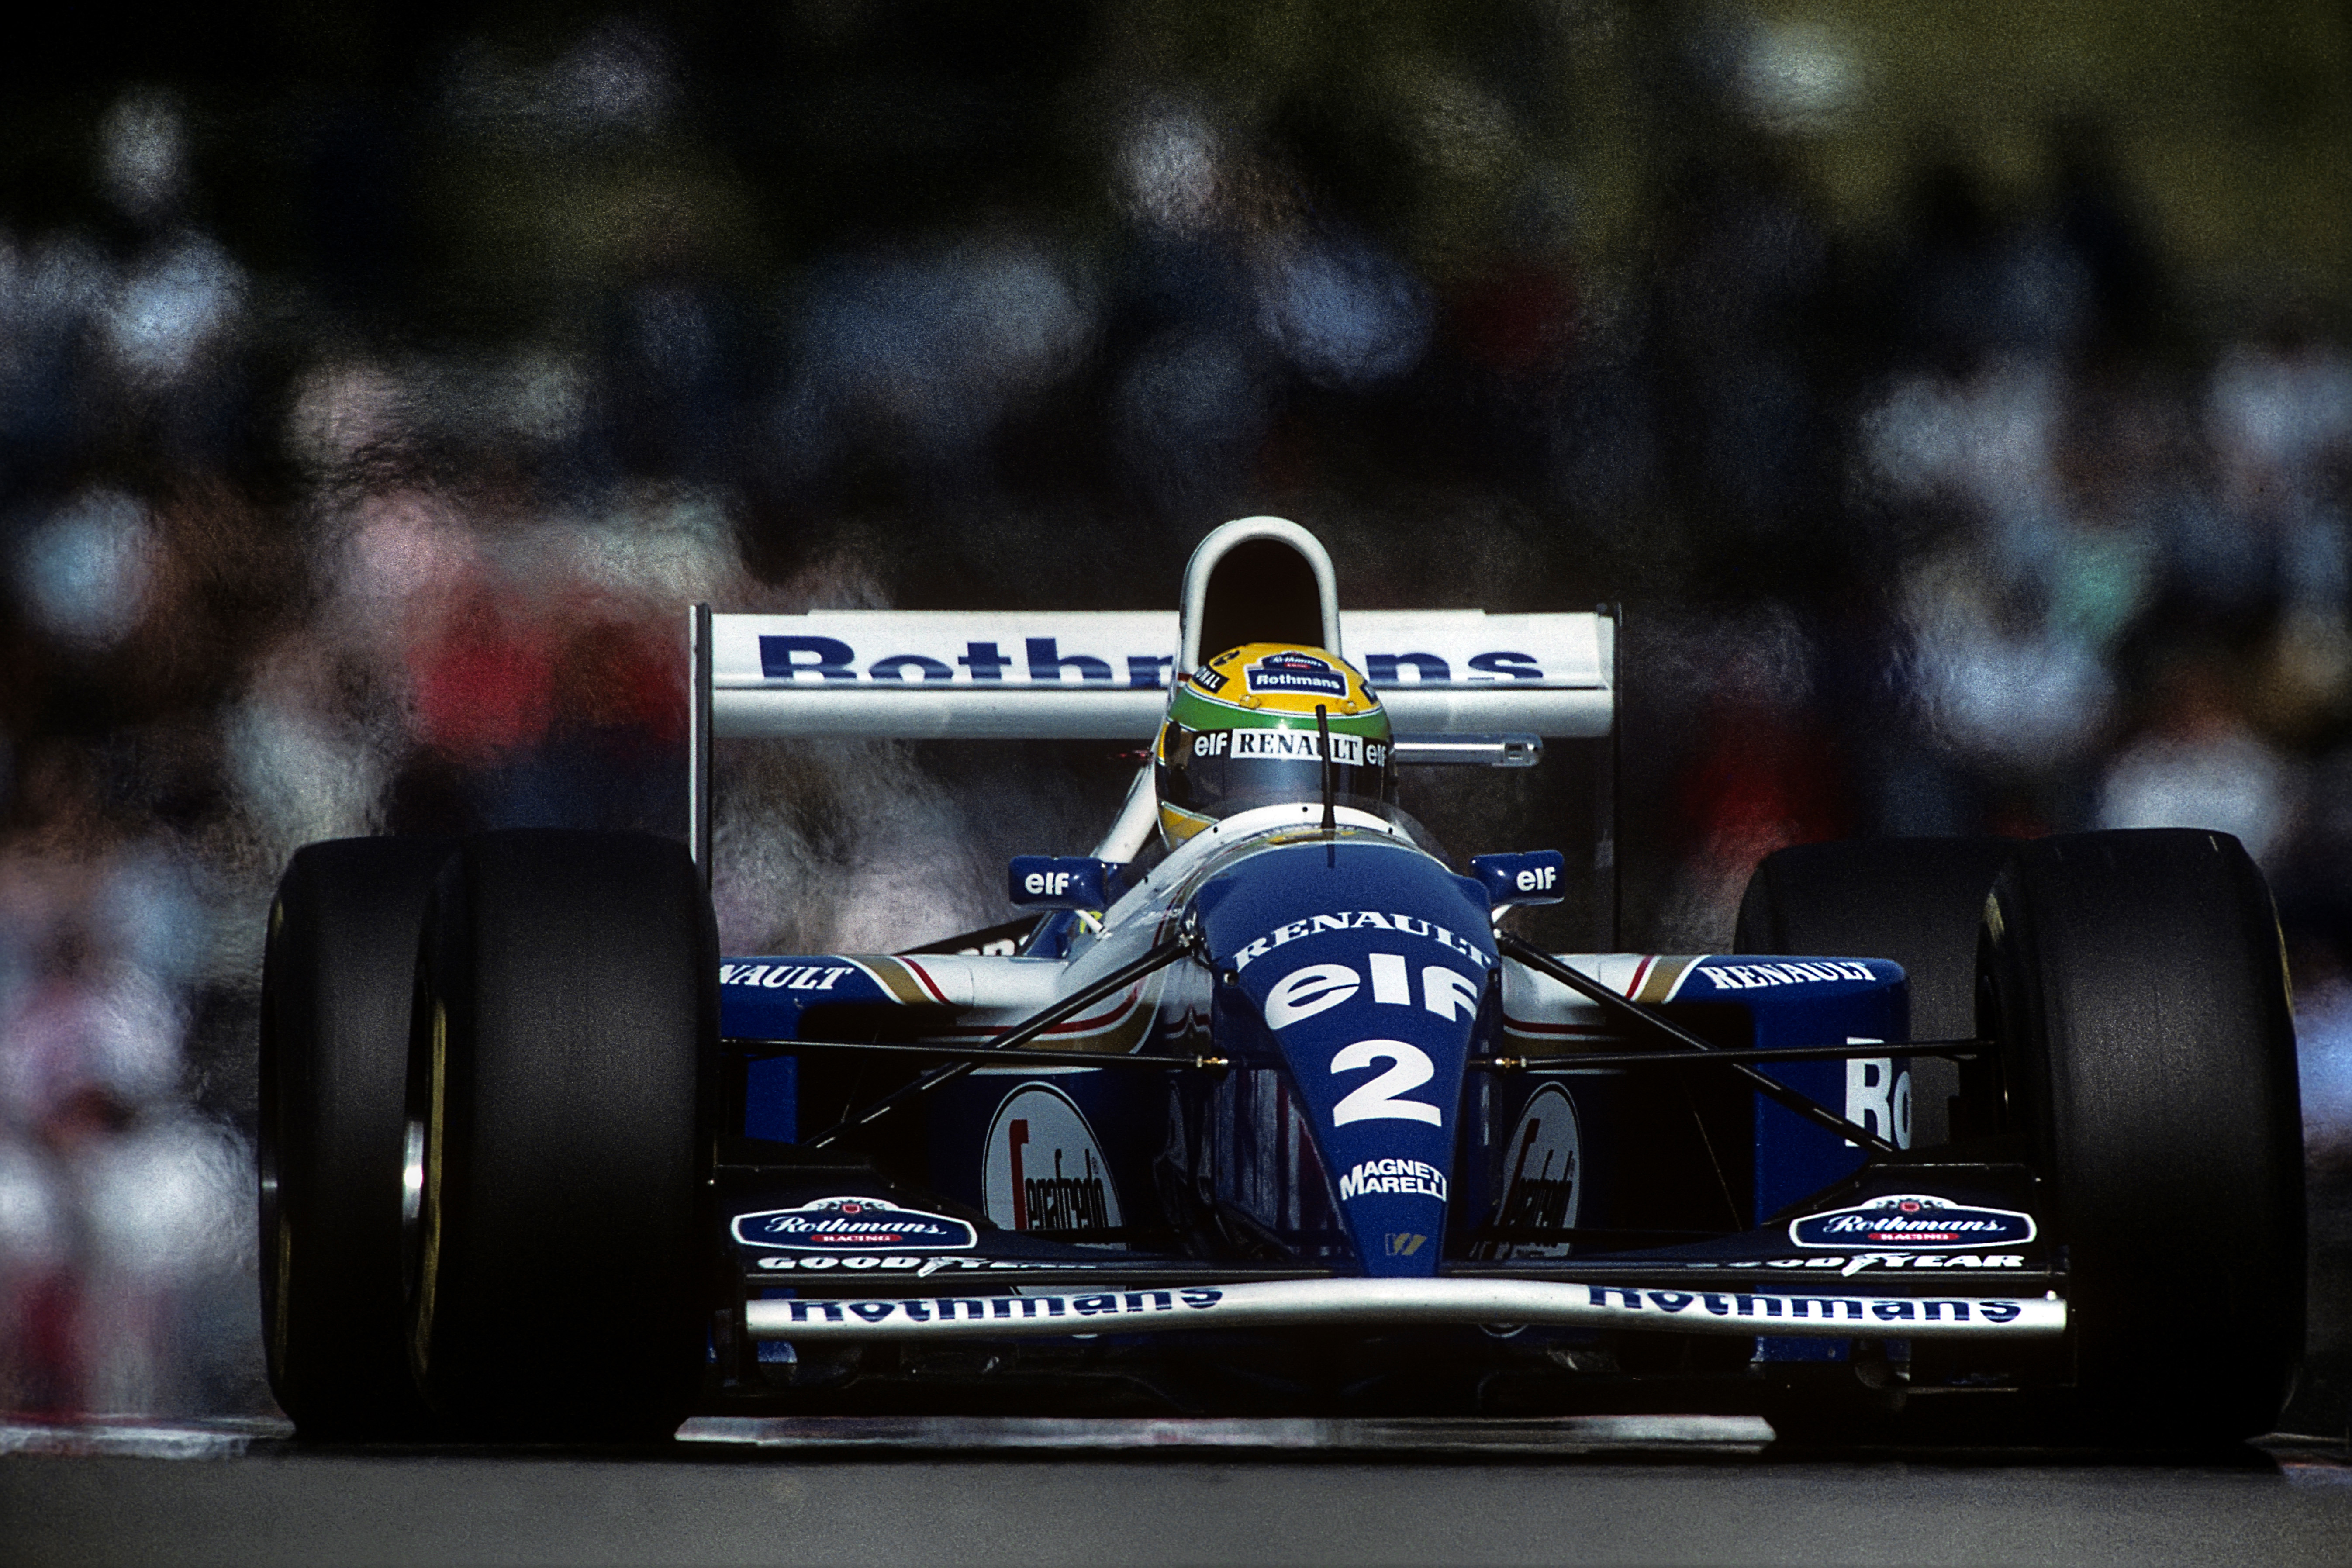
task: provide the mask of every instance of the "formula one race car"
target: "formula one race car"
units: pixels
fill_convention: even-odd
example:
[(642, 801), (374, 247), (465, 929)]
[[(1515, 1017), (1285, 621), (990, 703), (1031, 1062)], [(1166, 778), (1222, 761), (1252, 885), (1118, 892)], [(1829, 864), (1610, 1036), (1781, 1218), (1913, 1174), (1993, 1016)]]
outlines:
[[(550, 831), (320, 843), (295, 857), (271, 911), (262, 1035), (262, 1287), (271, 1385), (306, 1436), (648, 1436), (697, 1411), (1496, 1414), (1658, 1409), (1762, 1411), (1793, 1431), (2210, 1443), (2266, 1430), (2301, 1355), (2301, 1145), (2290, 1004), (2268, 891), (2233, 838), (2190, 830), (1826, 845), (1781, 851), (1757, 870), (1733, 954), (1554, 954), (1522, 939), (1513, 911), (1610, 879), (1546, 846), (1453, 864), (1393, 803), (1399, 766), (1530, 763), (1549, 739), (1600, 742), (1605, 784), (1616, 683), (1612, 616), (1339, 611), (1331, 561), (1304, 529), (1255, 518), (1214, 531), (1192, 560), (1180, 614), (695, 613), (690, 840)], [(1007, 889), (1026, 919), (916, 952), (722, 955), (709, 903), (714, 735), (1148, 740), (1151, 759), (1093, 856), (1014, 859)]]

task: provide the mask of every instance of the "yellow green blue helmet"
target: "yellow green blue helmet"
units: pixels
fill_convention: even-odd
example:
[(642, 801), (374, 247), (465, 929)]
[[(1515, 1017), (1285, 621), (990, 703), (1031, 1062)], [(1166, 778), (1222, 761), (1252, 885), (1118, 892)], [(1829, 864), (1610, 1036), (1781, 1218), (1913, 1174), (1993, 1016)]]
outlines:
[(1160, 820), (1163, 839), (1172, 847), (1219, 820), (1261, 805), (1317, 803), (1323, 799), (1323, 763), (1318, 708), (1331, 737), (1332, 803), (1382, 814), (1393, 799), (1395, 773), (1391, 731), (1385, 710), (1360, 673), (1328, 650), (1297, 645), (1252, 642), (1222, 653), (1178, 679), (1154, 749)]

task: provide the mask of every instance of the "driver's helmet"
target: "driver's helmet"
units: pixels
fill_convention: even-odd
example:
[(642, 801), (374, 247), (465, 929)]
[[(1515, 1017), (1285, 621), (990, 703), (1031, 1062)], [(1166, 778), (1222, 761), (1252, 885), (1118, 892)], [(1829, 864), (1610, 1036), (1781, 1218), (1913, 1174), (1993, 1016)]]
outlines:
[(1318, 739), (1318, 706), (1331, 738), (1332, 803), (1383, 815), (1394, 795), (1395, 766), (1390, 723), (1381, 702), (1354, 668), (1328, 650), (1287, 644), (1251, 643), (1228, 650), (1178, 680), (1154, 749), (1160, 825), (1171, 848), (1213, 824), (1243, 811), (1269, 805), (1319, 803), (1323, 798), (1323, 760)]

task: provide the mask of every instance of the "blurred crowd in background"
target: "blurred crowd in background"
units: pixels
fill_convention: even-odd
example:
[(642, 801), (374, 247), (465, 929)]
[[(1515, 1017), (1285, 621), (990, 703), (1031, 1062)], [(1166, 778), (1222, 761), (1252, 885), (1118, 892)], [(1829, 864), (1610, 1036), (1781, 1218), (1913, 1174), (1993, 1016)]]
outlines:
[[(600, 14), (444, 5), (200, 23), (156, 11), (14, 70), (0, 159), (0, 1410), (262, 1411), (251, 1205), (254, 1042), (265, 912), (287, 856), (320, 837), (537, 824), (682, 831), (685, 607), (1163, 607), (1192, 542), (1229, 516), (1292, 515), (1332, 545), (1345, 602), (1520, 610), (1626, 604), (1628, 944), (1719, 950), (1749, 868), (1774, 847), (1830, 837), (2202, 825), (2237, 834), (2273, 879), (2299, 989), (2307, 1131), (2317, 1159), (2352, 1159), (2352, 226), (2344, 16), (2321, 5), (2235, 24), (2120, 5), (2032, 24), (1987, 0), (1901, 35), (1864, 5), (1059, 5), (818, 1)], [(1134, 764), (1049, 746), (990, 752), (835, 742), (724, 756), (717, 900), (730, 952), (904, 946), (1000, 920), (1005, 854), (1087, 849)]]

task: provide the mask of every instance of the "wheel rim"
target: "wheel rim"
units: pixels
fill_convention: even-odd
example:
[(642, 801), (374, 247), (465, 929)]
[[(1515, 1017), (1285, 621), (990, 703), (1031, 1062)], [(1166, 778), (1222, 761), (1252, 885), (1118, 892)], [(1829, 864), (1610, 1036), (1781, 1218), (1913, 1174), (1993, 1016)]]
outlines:
[(436, 997), (432, 1001), (422, 1094), (413, 1098), (404, 1128), (403, 1177), (404, 1286), (412, 1305), (411, 1353), (413, 1366), (421, 1373), (429, 1364), (437, 1289), (444, 1216), (441, 1190), (446, 1098), (446, 1006)]
[[(260, 1018), (256, 1163), (257, 1192), (257, 1232), (263, 1254), (259, 1274), (267, 1370), (273, 1384), (282, 1384), (286, 1373), (289, 1320), (284, 1309), (289, 1291), (292, 1237), (281, 1203), (278, 1055), (274, 1022), (275, 1002), (265, 973), (265, 996)], [(270, 947), (277, 945), (284, 922), (283, 903), (273, 900), (268, 928)]]

